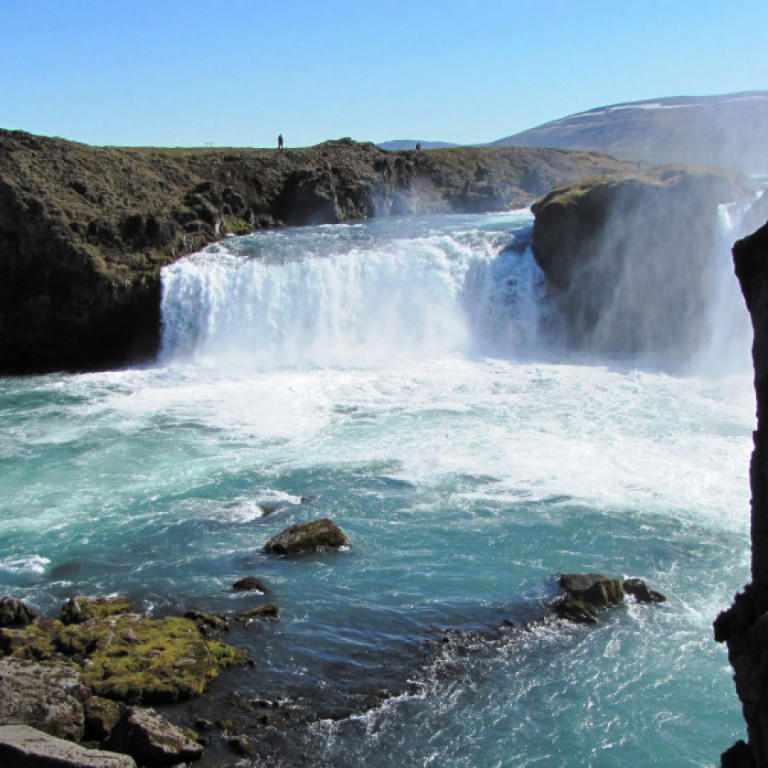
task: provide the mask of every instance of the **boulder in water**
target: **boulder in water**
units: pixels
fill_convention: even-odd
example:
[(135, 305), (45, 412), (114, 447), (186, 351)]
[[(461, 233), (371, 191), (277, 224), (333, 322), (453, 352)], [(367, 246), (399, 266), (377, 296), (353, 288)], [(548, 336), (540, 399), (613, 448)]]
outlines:
[(235, 582), (231, 587), (233, 591), (257, 591), (266, 594), (269, 590), (258, 577), (248, 576), (250, 577), (245, 577)]
[(592, 573), (582, 574), (572, 573), (559, 576), (559, 584), (567, 593), (553, 603), (553, 611), (561, 618), (577, 623), (596, 623), (599, 610), (623, 604), (625, 594), (630, 594), (640, 603), (662, 603), (667, 599), (660, 593), (649, 589), (643, 579), (633, 578), (623, 580), (616, 578), (608, 578), (600, 574)]
[(289, 556), (301, 555), (330, 549), (338, 549), (348, 544), (348, 539), (342, 530), (328, 518), (317, 520), (292, 526), (271, 539), (264, 547), (265, 553)]
[(633, 596), (638, 603), (643, 603), (648, 604), (665, 602), (666, 598), (662, 593), (649, 589), (647, 585), (642, 579), (636, 578), (628, 578), (623, 581), (623, 588), (625, 593)]

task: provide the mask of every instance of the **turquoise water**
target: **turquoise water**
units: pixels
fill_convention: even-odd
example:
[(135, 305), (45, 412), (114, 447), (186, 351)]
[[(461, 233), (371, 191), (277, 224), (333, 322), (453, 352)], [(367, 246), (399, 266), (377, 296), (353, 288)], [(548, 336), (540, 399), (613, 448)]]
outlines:
[[(51, 613), (71, 594), (127, 592), (152, 615), (193, 608), (225, 613), (268, 599), (281, 605), (281, 620), (235, 627), (227, 641), (246, 648), (255, 665), (222, 676), (210, 695), (218, 703), (232, 692), (296, 704), (303, 714), (296, 728), (269, 733), (248, 765), (405, 766), (711, 766), (744, 731), (725, 653), (712, 639), (711, 622), (748, 578), (748, 467), (754, 404), (748, 356), (733, 370), (658, 371), (640, 361), (580, 360), (565, 356), (538, 336), (539, 319), (551, 310), (526, 246), (531, 215), (523, 213), (314, 228), (229, 240), (166, 271), (165, 346), (158, 365), (103, 373), (0, 380), (0, 589)], [(546, 610), (562, 571), (598, 571), (617, 576), (639, 575), (670, 598), (661, 606), (626, 605), (588, 628), (552, 623), (524, 630), (501, 626), (505, 619), (523, 627)], [(352, 544), (341, 552), (296, 560), (266, 557), (259, 550), (269, 538), (293, 523), (329, 516), (345, 530)], [(272, 590), (266, 599), (229, 591), (230, 584), (247, 574), (260, 576)], [(237, 762), (214, 750), (206, 759), (210, 765)], [(691, 360), (712, 359), (702, 350), (691, 350)]]

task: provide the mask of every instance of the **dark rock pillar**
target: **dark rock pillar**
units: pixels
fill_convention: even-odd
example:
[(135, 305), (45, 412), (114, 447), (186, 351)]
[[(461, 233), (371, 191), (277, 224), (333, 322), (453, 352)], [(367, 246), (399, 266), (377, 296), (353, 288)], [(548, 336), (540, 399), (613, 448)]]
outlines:
[(753, 358), (757, 404), (757, 428), (753, 435), (754, 445), (750, 468), (751, 499), (752, 581), (734, 600), (734, 604), (717, 618), (714, 625), (716, 640), (727, 644), (729, 660), (734, 670), (734, 680), (747, 726), (748, 741), (738, 743), (722, 755), (722, 768), (746, 768), (768, 766), (768, 222), (763, 227), (735, 244), (733, 252), (736, 273), (751, 317), (754, 334)]

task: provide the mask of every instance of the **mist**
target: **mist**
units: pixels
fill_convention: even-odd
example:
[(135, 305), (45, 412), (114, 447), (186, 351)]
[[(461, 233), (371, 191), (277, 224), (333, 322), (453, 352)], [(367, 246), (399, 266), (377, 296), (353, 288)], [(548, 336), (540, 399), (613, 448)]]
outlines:
[(602, 180), (580, 188), (555, 192), (533, 207), (537, 217), (534, 233), (534, 253), (546, 276), (552, 308), (544, 332), (552, 344), (559, 344), (564, 350), (594, 357), (630, 359), (675, 372), (696, 372), (708, 368), (743, 370), (749, 366), (749, 321), (733, 271), (730, 248), (743, 231), (741, 221), (755, 197), (746, 184), (724, 174), (666, 168), (623, 179)]

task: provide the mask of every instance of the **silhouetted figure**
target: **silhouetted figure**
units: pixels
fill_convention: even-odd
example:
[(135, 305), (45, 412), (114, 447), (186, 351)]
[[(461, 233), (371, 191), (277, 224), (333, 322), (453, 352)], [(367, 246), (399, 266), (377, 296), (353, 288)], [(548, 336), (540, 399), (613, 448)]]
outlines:
[(422, 147), (421, 143), (420, 142), (416, 144), (416, 149), (417, 151), (421, 151)]
[(278, 149), (283, 149), (284, 145), (284, 142), (282, 134), (279, 134), (278, 139)]

